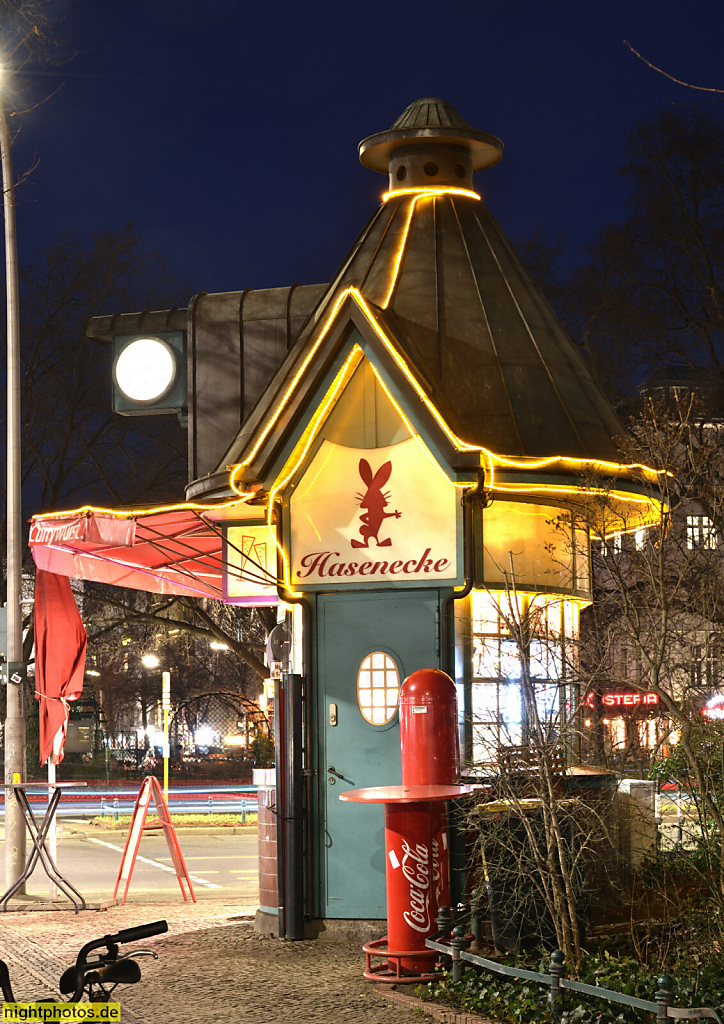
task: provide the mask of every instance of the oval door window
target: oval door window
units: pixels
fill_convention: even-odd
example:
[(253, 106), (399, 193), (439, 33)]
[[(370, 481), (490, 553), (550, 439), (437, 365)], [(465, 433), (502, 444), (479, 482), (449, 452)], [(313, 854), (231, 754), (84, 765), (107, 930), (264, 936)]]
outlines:
[(398, 670), (392, 658), (385, 653), (377, 651), (366, 656), (360, 666), (357, 679), (357, 692), (359, 708), (365, 720), (374, 725), (384, 725), (390, 722), (397, 711), (400, 685)]

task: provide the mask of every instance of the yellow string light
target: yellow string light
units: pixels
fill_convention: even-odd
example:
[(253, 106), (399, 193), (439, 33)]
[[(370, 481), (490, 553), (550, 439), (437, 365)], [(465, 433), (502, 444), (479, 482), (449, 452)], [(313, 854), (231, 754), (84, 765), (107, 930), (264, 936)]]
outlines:
[[(406, 361), (380, 326), (361, 292), (356, 287), (348, 287), (338, 296), (317, 338), (246, 459), (234, 467), (230, 476), (230, 484), (238, 497), (215, 505), (182, 502), (145, 509), (117, 510), (88, 505), (71, 510), (32, 516), (34, 521), (85, 515), (96, 513), (119, 519), (141, 518), (162, 513), (197, 511), (206, 514), (248, 501), (256, 492), (240, 489), (237, 485), (238, 474), (251, 463), (286, 407), (309, 365), (332, 326), (343, 302), (349, 296), (354, 300), (392, 358), (456, 451), (478, 451), (486, 468), (486, 487), (501, 493), (604, 494), (606, 489), (590, 486), (566, 487), (562, 485), (498, 483), (495, 478), (495, 466), (533, 470), (559, 464), (580, 469), (607, 470), (618, 474), (638, 470), (655, 480), (661, 474), (672, 475), (669, 471), (656, 470), (642, 464), (623, 464), (603, 460), (556, 456), (542, 458), (505, 456), (463, 441), (452, 431), (435, 405), (428, 397)], [(351, 363), (357, 364), (363, 353), (355, 346), (302, 437), (303, 443), (290, 471), (279, 479), (270, 492), (267, 508), (267, 524), (282, 558), (285, 584), (290, 594), (297, 596), (291, 586), (287, 554), (278, 543), (271, 521), (275, 498), (299, 467), (332, 405), (346, 381)], [(451, 187), (419, 187), (391, 190), (383, 195), (383, 201), (406, 196), (412, 196), (400, 244), (394, 258), (390, 284), (382, 308), (387, 308), (397, 282), (416, 206), (420, 199), (449, 195), (481, 200), (474, 191)], [(460, 489), (473, 485), (451, 480), (427, 448), (372, 363), (375, 377), (410, 432), (431, 462), (446, 480)], [(627, 492), (613, 491), (613, 496), (628, 502), (656, 507), (653, 499), (637, 498)]]
[[(493, 452), (481, 446), (464, 442), (449, 428), (442, 415), (426, 394), (403, 357), (380, 326), (367, 302), (357, 288), (349, 287), (341, 294), (315, 346), (315, 351), (321, 339), (330, 329), (333, 317), (344, 299), (349, 296), (354, 300), (382, 343), (420, 399), (456, 450), (479, 452), (486, 469), (486, 487), (501, 492), (575, 494), (585, 493), (600, 494), (606, 489), (585, 485), (574, 486), (497, 483), (495, 471), (496, 466), (530, 470), (548, 467), (557, 463), (582, 470), (605, 470), (621, 473), (639, 469), (646, 475), (654, 479), (668, 471), (656, 470), (642, 464), (626, 464), (592, 458), (554, 456), (541, 458), (504, 456)], [(235, 474), (248, 465), (281, 411), (280, 405), (250, 456), (234, 469), (229, 483), (236, 489)], [(614, 496), (634, 503), (654, 505), (652, 499), (636, 498), (627, 493), (614, 492)], [(416, 433), (387, 388), (383, 387), (413, 435)], [(283, 405), (287, 404), (300, 377), (301, 369), (283, 398)], [(377, 379), (381, 381), (380, 375), (376, 373)]]
[(475, 191), (458, 187), (430, 186), (421, 186), (390, 190), (382, 195), (383, 202), (386, 202), (393, 198), (412, 195), (417, 197), (428, 196), (440, 196), (449, 195), (469, 198), (480, 201), (481, 196)]
[(409, 205), (406, 222), (404, 227), (400, 244), (393, 262), (393, 269), (387, 295), (382, 304), (382, 309), (387, 308), (391, 299), (397, 280), (398, 275), (406, 245), (412, 218), (417, 201), (422, 196), (418, 195), (414, 197)]
[[(656, 470), (642, 464), (623, 464), (599, 459), (556, 456), (540, 458), (507, 456), (495, 453), (479, 445), (469, 444), (458, 437), (450, 428), (442, 415), (420, 385), (408, 364), (379, 324), (361, 292), (355, 287), (348, 287), (339, 296), (316, 341), (248, 457), (234, 468), (230, 480), (231, 486), (236, 490), (237, 475), (251, 462), (289, 400), (311, 359), (329, 330), (344, 299), (349, 296), (356, 302), (371, 326), (420, 399), (456, 450), (480, 452), (482, 462), (487, 463), (488, 486), (500, 490), (525, 490), (525, 486), (499, 486), (495, 480), (495, 466), (505, 466), (521, 469), (537, 469), (559, 464), (581, 470), (607, 470), (619, 474), (637, 469), (654, 481), (661, 475), (672, 475), (664, 470)], [(393, 259), (393, 268), (389, 287), (382, 308), (387, 308), (395, 288), (408, 238), (413, 215), (418, 199), (447, 195), (463, 195), (480, 200), (479, 194), (464, 189), (422, 187), (393, 190), (385, 194), (384, 200), (399, 196), (412, 196), (399, 247)], [(588, 490), (600, 494), (600, 490), (581, 487), (565, 489), (557, 486), (556, 493), (577, 493)], [(377, 377), (413, 435), (417, 433), (410, 426), (401, 410), (375, 371)], [(538, 486), (531, 489), (531, 493), (554, 489)]]
[(378, 382), (410, 433), (414, 438), (428, 459), (447, 482), (458, 488), (468, 488), (476, 485), (470, 482), (459, 482), (451, 479), (437, 461), (424, 443), (398, 403), (388, 388), (374, 365), (375, 364), (369, 363)]
[(277, 533), (272, 520), (274, 504), (279, 491), (283, 489), (292, 478), (303, 461), (327, 417), (328, 411), (335, 401), (339, 392), (345, 387), (363, 357), (362, 350), (358, 345), (354, 345), (349, 355), (335, 377), (323, 401), (319, 406), (278, 479), (269, 492), (267, 512), (267, 524), (276, 548), (281, 557), (283, 570), (282, 579), (287, 592), (294, 597), (302, 596), (292, 586), (288, 555), (278, 540)]
[(245, 503), (254, 496), (254, 492), (237, 491), (237, 497), (227, 501), (214, 505), (185, 502), (148, 508), (136, 509), (111, 509), (89, 505), (82, 506), (75, 509), (41, 513), (31, 515), (31, 521), (66, 518), (94, 513), (118, 519), (141, 518), (146, 516), (179, 511), (201, 511), (207, 513), (220, 510), (224, 508)]

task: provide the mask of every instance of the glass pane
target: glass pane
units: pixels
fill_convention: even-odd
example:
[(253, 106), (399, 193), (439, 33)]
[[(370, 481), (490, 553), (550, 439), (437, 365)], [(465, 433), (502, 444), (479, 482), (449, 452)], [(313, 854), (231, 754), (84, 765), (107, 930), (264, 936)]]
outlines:
[(522, 589), (528, 584), (538, 587), (571, 588), (573, 584), (573, 550), (571, 522), (568, 514), (557, 508), (537, 504), (497, 500), (483, 512), (484, 574), (486, 581), (504, 584), (510, 569), (510, 551), (514, 552), (514, 569), (518, 588)]
[(475, 723), (472, 730), (473, 752), (473, 760), (474, 764), (496, 763), (499, 742), (497, 725), (483, 725)]
[(579, 617), (579, 607), (577, 603), (570, 601), (564, 602), (564, 626), (566, 637), (570, 639), (578, 637)]
[(493, 722), (497, 720), (497, 684), (474, 683), (472, 689), (472, 716), (474, 722)]
[(477, 633), (491, 633), (496, 634), (498, 630), (498, 607), (493, 597), (485, 592), (475, 591), (472, 596), (473, 631)]
[(519, 649), (515, 641), (511, 640), (502, 640), (500, 645), (501, 647), (501, 657), (500, 661), (501, 667), (500, 676), (505, 679), (518, 679), (521, 675), (521, 669)]
[(473, 638), (473, 677), (478, 678), (497, 678), (500, 673), (499, 652), (498, 654), (499, 642), (496, 638), (485, 640), (478, 638)]
[(517, 746), (522, 744), (522, 704), (520, 687), (516, 684), (500, 685), (499, 693), (501, 728), (500, 742), (502, 746), (511, 745)]
[(399, 676), (393, 659), (383, 652), (375, 652), (363, 659), (358, 672), (357, 685), (358, 704), (364, 719), (372, 724), (381, 725), (390, 721), (396, 712), (399, 698)]
[(553, 684), (549, 685), (543, 685), (537, 684), (535, 687), (536, 703), (541, 721), (552, 722), (557, 718), (559, 707), (559, 687)]

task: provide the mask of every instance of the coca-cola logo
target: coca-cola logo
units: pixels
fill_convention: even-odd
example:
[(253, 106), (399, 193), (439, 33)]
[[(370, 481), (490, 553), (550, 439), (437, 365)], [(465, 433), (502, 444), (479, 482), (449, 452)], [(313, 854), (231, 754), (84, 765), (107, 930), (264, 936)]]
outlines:
[(432, 838), (433, 881), (435, 896), (435, 903), (439, 906), (442, 893), (442, 870), (438, 838)]
[(413, 849), (407, 841), (402, 839), (403, 856), (401, 865), (403, 874), (409, 885), (409, 908), (403, 915), (405, 921), (413, 930), (428, 935), (432, 930), (431, 912), (430, 908), (431, 886), (430, 852), (425, 844), (417, 843)]

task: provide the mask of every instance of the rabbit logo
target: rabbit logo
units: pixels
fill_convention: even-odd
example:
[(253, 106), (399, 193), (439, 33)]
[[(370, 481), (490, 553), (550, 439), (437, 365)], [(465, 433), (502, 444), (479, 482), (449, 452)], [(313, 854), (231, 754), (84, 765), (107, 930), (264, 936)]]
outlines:
[(385, 462), (374, 475), (370, 466), (366, 459), (362, 458), (359, 463), (359, 474), (367, 489), (365, 493), (356, 496), (361, 508), (366, 511), (360, 516), (361, 525), (359, 530), (362, 540), (351, 539), (352, 548), (368, 548), (372, 539), (377, 546), (391, 546), (392, 542), (391, 538), (379, 540), (379, 532), (385, 519), (393, 517), (399, 519), (401, 515), (400, 511), (388, 512), (384, 511), (388, 504), (389, 492), (384, 493), (382, 489), (389, 479), (392, 471), (392, 461)]

